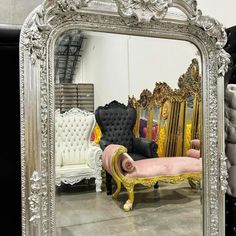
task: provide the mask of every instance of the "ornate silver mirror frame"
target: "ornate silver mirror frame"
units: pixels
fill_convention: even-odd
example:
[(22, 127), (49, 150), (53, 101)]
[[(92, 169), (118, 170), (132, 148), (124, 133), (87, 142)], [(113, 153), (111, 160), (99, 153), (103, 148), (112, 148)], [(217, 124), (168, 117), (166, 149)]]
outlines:
[[(34, 236), (43, 235), (55, 235), (55, 191), (54, 166), (54, 45), (57, 38), (64, 30), (77, 28), (88, 30), (173, 39), (186, 40), (197, 46), (201, 53), (203, 65), (203, 81), (202, 85), (203, 107), (203, 119), (204, 125), (203, 134), (204, 184), (203, 209), (204, 220), (203, 229), (204, 235), (224, 235), (224, 195), (227, 185), (227, 173), (224, 152), (223, 102), (224, 92), (224, 76), (229, 60), (229, 56), (223, 49), (226, 42), (226, 34), (220, 23), (211, 17), (205, 16), (197, 8), (196, 0), (116, 0), (116, 3), (112, 2), (91, 1), (85, 0), (46, 0), (30, 14), (23, 25), (20, 42), (20, 63), (21, 115), (21, 145), (22, 167), (22, 235)], [(179, 9), (177, 15), (171, 17), (171, 11), (174, 7)]]

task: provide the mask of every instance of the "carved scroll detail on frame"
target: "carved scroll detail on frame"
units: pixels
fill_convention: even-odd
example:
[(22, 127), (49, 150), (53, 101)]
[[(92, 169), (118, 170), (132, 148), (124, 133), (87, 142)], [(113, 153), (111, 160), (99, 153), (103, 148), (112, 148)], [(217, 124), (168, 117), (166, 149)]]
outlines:
[(67, 0), (69, 1), (63, 0), (58, 0), (58, 2), (57, 0), (58, 6), (63, 12), (67, 12), (73, 10), (71, 11), (75, 11), (81, 8), (82, 7), (86, 7), (88, 3), (91, 0)]
[(37, 9), (34, 21), (30, 24), (32, 24), (30, 28), (26, 29), (24, 33), (25, 37), (24, 45), (30, 53), (32, 62), (34, 65), (37, 59), (43, 60), (46, 52), (46, 48), (45, 45), (52, 27), (59, 23), (67, 18), (71, 17), (72, 15), (67, 13), (72, 13), (78, 10), (83, 7), (87, 7), (89, 0), (57, 0), (50, 1), (44, 0), (41, 6)]
[(37, 225), (41, 217), (40, 218), (40, 213), (41, 195), (41, 179), (38, 172), (36, 171), (34, 171), (31, 178), (30, 177), (31, 183), (30, 188), (31, 190), (30, 195), (28, 199), (29, 199), (30, 218), (29, 220), (31, 223), (32, 221), (34, 225)]
[(220, 176), (221, 186), (221, 190), (224, 195), (227, 189), (228, 183), (227, 179), (228, 177), (228, 173), (226, 161), (227, 161), (227, 157), (226, 157), (224, 152), (222, 152), (220, 158), (220, 170), (221, 174)]
[(166, 15), (168, 8), (168, 4), (169, 0), (116, 0), (116, 1), (120, 15), (124, 17), (129, 17), (136, 16), (138, 20), (138, 22), (150, 22), (151, 18), (158, 19), (162, 19)]

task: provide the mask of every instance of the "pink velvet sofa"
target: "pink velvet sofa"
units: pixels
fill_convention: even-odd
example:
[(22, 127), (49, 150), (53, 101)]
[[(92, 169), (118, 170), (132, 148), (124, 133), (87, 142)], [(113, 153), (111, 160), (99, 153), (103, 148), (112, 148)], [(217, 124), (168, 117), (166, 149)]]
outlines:
[(173, 157), (151, 158), (135, 161), (127, 154), (127, 150), (124, 146), (112, 144), (105, 148), (102, 156), (103, 166), (109, 174), (111, 174), (117, 185), (117, 189), (113, 195), (113, 198), (117, 198), (121, 190), (121, 184), (125, 187), (128, 193), (128, 199), (123, 207), (125, 211), (131, 210), (133, 205), (134, 199), (134, 185), (139, 184), (150, 187), (154, 186), (156, 182), (160, 182), (175, 183), (183, 181), (189, 178), (193, 178), (196, 180), (200, 181), (202, 177), (202, 159), (200, 156), (200, 150), (192, 149), (189, 150), (186, 157)]

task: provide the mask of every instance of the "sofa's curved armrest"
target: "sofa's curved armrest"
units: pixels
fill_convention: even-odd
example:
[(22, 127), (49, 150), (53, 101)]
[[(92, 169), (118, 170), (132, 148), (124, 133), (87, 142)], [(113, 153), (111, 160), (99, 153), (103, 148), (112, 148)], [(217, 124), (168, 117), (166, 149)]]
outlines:
[(123, 177), (122, 168), (122, 163), (120, 157), (123, 154), (127, 153), (127, 148), (126, 148), (123, 146), (115, 144), (111, 144), (106, 147), (102, 155), (102, 160), (104, 169), (110, 174), (111, 174), (114, 179), (117, 180), (121, 181), (122, 177)]
[(100, 147), (96, 145), (90, 145), (87, 151), (87, 163), (90, 167), (94, 169), (98, 168), (100, 169), (102, 165), (101, 159), (102, 153), (102, 151)]
[(133, 152), (144, 156), (145, 157), (149, 158), (153, 157), (157, 157), (157, 150), (158, 146), (156, 142), (148, 140), (147, 140), (144, 138), (135, 138), (134, 141), (133, 145), (134, 149)]

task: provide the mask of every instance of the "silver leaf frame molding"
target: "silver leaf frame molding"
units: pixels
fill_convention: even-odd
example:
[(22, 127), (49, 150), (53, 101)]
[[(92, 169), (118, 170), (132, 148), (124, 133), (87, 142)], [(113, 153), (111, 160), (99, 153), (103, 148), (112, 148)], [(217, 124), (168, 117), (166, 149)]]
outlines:
[[(54, 151), (54, 46), (57, 37), (65, 30), (79, 28), (83, 30), (88, 30), (163, 38), (184, 40), (193, 43), (201, 51), (203, 74), (202, 88), (203, 108), (203, 137), (202, 141), (203, 147), (204, 172), (203, 199), (203, 232), (205, 236), (212, 235), (224, 236), (224, 194), (227, 187), (227, 174), (224, 151), (224, 119), (223, 115), (224, 77), (229, 61), (229, 56), (223, 49), (227, 39), (226, 34), (221, 24), (211, 17), (202, 15), (195, 0), (116, 0), (116, 2), (79, 0), (46, 0), (33, 11), (25, 21), (21, 32), (20, 47), (21, 138), (22, 178), (22, 236), (56, 235), (55, 224), (55, 194)], [(180, 9), (186, 16), (186, 20), (181, 20), (168, 18), (168, 10), (174, 7)]]

